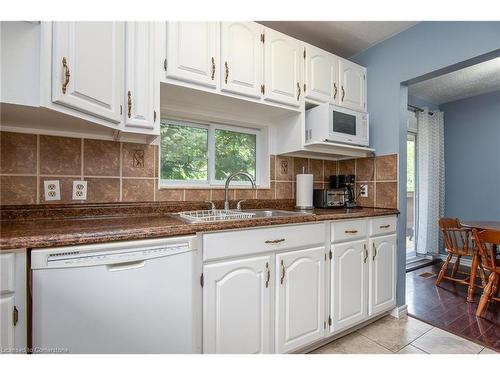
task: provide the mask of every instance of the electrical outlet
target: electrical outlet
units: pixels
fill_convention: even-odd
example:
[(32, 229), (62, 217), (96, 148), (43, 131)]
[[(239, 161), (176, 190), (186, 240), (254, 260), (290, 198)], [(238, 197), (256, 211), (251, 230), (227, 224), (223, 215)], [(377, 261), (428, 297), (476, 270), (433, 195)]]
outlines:
[(61, 199), (60, 194), (60, 184), (59, 180), (45, 180), (44, 183), (44, 189), (45, 201), (52, 201), (59, 200)]
[(366, 184), (361, 184), (360, 187), (360, 197), (368, 197), (368, 185)]
[(86, 181), (77, 180), (73, 181), (73, 200), (86, 200), (87, 198), (87, 181)]

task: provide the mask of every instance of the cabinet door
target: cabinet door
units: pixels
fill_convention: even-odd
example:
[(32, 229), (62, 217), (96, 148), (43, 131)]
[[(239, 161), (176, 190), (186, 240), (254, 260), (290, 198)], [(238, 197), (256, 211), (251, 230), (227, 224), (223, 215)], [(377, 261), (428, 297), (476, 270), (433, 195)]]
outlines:
[(323, 102), (327, 102), (333, 100), (333, 95), (335, 91), (339, 92), (336, 81), (338, 67), (337, 66), (337, 61), (332, 54), (313, 46), (307, 46), (305, 49), (305, 81), (306, 85), (305, 90), (305, 97)]
[(126, 51), (125, 68), (125, 103), (127, 103), (127, 107), (125, 115), (125, 128), (135, 129), (137, 131), (146, 130), (149, 134), (159, 123), (159, 103), (156, 103), (159, 96), (159, 80), (155, 71), (155, 40), (156, 42), (155, 25), (153, 22), (127, 22), (125, 30), (125, 47)]
[(325, 247), (320, 247), (311, 249), (296, 251), (276, 255), (276, 294), (277, 298), (276, 305), (276, 349), (278, 353), (285, 353), (310, 343), (324, 336), (325, 314), (325, 290), (324, 286), (325, 280)]
[(263, 27), (257, 23), (249, 22), (222, 22), (221, 27), (221, 65), (220, 63), (221, 90), (235, 93), (257, 98), (261, 98), (262, 71), (263, 69), (263, 60), (261, 36), (263, 31)]
[(219, 262), (203, 266), (204, 281), (203, 296), (203, 353), (236, 353), (240, 354), (259, 353), (269, 353), (271, 338), (270, 334), (271, 298), (270, 288), (271, 256), (262, 256), (253, 258)]
[(114, 123), (121, 123), (122, 119), (123, 82), (124, 78), (123, 70), (124, 60), (124, 22), (53, 22), (52, 85), (52, 101), (88, 114), (96, 116)]
[(396, 241), (396, 234), (387, 236), (379, 237), (370, 239), (370, 264), (369, 268), (370, 280), (369, 303), (369, 314), (371, 315), (386, 311), (394, 307), (396, 302), (396, 254), (397, 250)]
[(172, 78), (213, 88), (217, 88), (217, 66), (221, 62), (217, 61), (218, 51), (218, 23), (214, 22), (167, 22), (167, 35), (166, 40), (167, 44), (166, 49), (167, 49), (166, 74), (167, 78)]
[(5, 296), (0, 296), (0, 349), (13, 349), (15, 346), (14, 334), (15, 334), (13, 321), (14, 301), (14, 295), (9, 295)]
[(366, 319), (367, 315), (368, 288), (367, 271), (368, 253), (366, 240), (360, 240), (336, 245), (332, 245), (331, 288), (331, 304), (330, 308), (332, 323), (330, 327), (330, 332), (335, 333), (340, 331)]
[(302, 97), (301, 76), (300, 71), (302, 50), (298, 41), (288, 36), (267, 28), (265, 32), (264, 71), (264, 99), (294, 106), (299, 106)]
[(340, 92), (340, 105), (359, 111), (366, 111), (366, 69), (358, 65), (346, 60), (340, 60), (340, 85), (341, 83)]

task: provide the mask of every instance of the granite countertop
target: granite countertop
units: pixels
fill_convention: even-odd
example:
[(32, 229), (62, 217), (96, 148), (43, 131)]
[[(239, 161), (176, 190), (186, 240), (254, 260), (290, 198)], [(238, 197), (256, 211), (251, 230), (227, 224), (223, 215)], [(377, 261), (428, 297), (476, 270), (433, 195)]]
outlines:
[[(399, 210), (393, 209), (371, 208), (358, 208), (348, 211), (341, 209), (315, 209), (312, 215), (305, 215), (281, 217), (257, 218), (240, 220), (190, 224), (182, 220), (173, 212), (168, 211), (172, 208), (158, 209), (158, 206), (144, 205), (139, 209), (129, 205), (123, 213), (122, 208), (93, 206), (96, 211), (76, 213), (73, 207), (70, 215), (67, 211), (50, 208), (44, 211), (37, 207), (30, 211), (30, 207), (2, 213), (2, 220), (0, 224), (0, 250), (5, 250), (19, 248), (37, 248), (95, 243), (124, 240), (132, 240), (187, 235), (192, 235), (197, 233), (275, 225), (291, 224), (390, 215), (398, 214)], [(293, 209), (289, 206), (271, 204), (266, 205), (264, 201), (258, 208), (265, 206), (271, 206), (275, 209)], [(179, 211), (181, 207), (177, 205), (174, 211)], [(186, 208), (193, 209), (193, 205)]]

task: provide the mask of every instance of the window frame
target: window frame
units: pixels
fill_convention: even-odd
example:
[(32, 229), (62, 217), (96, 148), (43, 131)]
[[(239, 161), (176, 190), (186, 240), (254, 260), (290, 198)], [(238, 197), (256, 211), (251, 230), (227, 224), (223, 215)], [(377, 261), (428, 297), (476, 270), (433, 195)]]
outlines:
[[(197, 122), (173, 119), (169, 118), (162, 118), (159, 125), (162, 126), (162, 122), (167, 122), (174, 125), (191, 127), (205, 129), (207, 130), (207, 180), (200, 181), (194, 180), (169, 180), (161, 178), (161, 154), (162, 150), (161, 143), (161, 134), (159, 138), (158, 167), (158, 172), (159, 188), (186, 187), (208, 188), (215, 187), (223, 187), (226, 180), (215, 180), (215, 134), (216, 130), (223, 130), (246, 134), (251, 134), (256, 136), (255, 169), (255, 181), (257, 186), (261, 187), (265, 181), (269, 181), (269, 176), (266, 180), (264, 173), (269, 170), (262, 167), (265, 158), (269, 159), (269, 151), (266, 152), (267, 139), (267, 135), (264, 129), (239, 126), (208, 122)], [(250, 182), (246, 181), (232, 181), (231, 184), (237, 187), (248, 188)]]

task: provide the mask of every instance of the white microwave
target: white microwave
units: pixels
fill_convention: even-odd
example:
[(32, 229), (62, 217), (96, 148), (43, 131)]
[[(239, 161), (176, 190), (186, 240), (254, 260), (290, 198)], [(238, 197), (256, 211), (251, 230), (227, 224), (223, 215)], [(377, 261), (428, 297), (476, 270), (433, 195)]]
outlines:
[(305, 135), (306, 143), (329, 142), (343, 143), (361, 146), (369, 146), (369, 118), (367, 113), (355, 111), (329, 103), (325, 103), (307, 110), (305, 115), (306, 133)]

